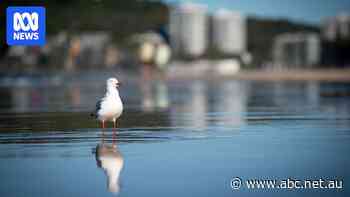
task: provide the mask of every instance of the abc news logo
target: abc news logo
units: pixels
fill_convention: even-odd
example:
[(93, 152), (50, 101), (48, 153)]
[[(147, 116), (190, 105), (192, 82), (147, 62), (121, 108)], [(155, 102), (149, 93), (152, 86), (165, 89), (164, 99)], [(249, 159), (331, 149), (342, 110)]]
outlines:
[(41, 7), (7, 7), (7, 43), (10, 45), (41, 45), (45, 44), (45, 8)]
[[(13, 27), (15, 31), (18, 31), (22, 29), (23, 31), (27, 31), (31, 29), (33, 31), (35, 31), (39, 29), (38, 20), (39, 16), (38, 13), (34, 12), (31, 14), (27, 12), (21, 14), (17, 12), (15, 13), (14, 14), (14, 20)], [(27, 26), (24, 21), (25, 19), (28, 21)]]
[[(25, 12), (21, 14), (17, 12), (15, 14), (14, 12), (14, 17), (13, 28), (15, 32), (14, 33), (14, 39), (17, 40), (23, 40), (27, 39), (32, 40), (38, 40), (39, 38), (38, 32), (34, 32), (37, 31), (39, 27), (38, 22), (38, 13), (34, 12), (31, 14), (30, 14), (27, 12)], [(27, 25), (25, 24), (24, 20), (28, 20)], [(20, 32), (20, 30), (24, 31), (26, 32)], [(27, 31), (31, 31), (32, 32), (27, 32)]]

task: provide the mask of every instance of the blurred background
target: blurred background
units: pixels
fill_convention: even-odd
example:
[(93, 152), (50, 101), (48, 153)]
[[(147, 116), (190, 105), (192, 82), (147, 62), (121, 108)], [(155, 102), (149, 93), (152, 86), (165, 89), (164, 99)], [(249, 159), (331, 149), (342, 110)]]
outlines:
[[(217, 1), (205, 0), (192, 1), (178, 0), (133, 0), (125, 1), (103, 0), (70, 0), (24, 1), (16, 0), (14, 1), (2, 1), (0, 14), (2, 27), (0, 31), (0, 84), (2, 88), (3, 100), (11, 100), (10, 94), (12, 87), (18, 85), (41, 86), (60, 85), (67, 88), (64, 82), (81, 81), (87, 80), (94, 84), (103, 81), (106, 77), (118, 75), (121, 80), (146, 82), (185, 79), (202, 79), (219, 78), (259, 80), (307, 80), (350, 81), (350, 75), (350, 49), (350, 3), (343, 0), (328, 2), (313, 1), (309, 3), (299, 0), (294, 2), (269, 0), (265, 2), (251, 0), (243, 2), (221, 0)], [(42, 46), (8, 46), (5, 41), (5, 7), (16, 5), (31, 5), (44, 6), (46, 10), (46, 44)], [(146, 98), (143, 105), (151, 105), (153, 85), (139, 87)], [(9, 105), (12, 101), (2, 102), (5, 109)], [(38, 91), (33, 97), (40, 97), (42, 92)], [(161, 84), (160, 91), (167, 90)], [(102, 93), (91, 90), (97, 95)], [(76, 95), (80, 91), (72, 90)], [(74, 89), (81, 89), (77, 85)]]
[[(2, 109), (6, 111), (19, 106), (37, 106), (44, 111), (48, 111), (47, 107), (55, 98), (64, 105), (75, 103), (81, 111), (93, 110), (93, 103), (104, 90), (104, 80), (108, 77), (117, 75), (119, 79), (137, 88), (123, 89), (128, 98), (126, 102), (140, 100), (139, 105), (152, 108), (155, 95), (159, 95), (160, 99), (167, 99), (167, 87), (164, 82), (170, 80), (219, 79), (280, 80), (350, 81), (350, 14), (350, 2), (342, 0), (327, 2), (312, 1), (310, 4), (300, 0), (294, 2), (269, 0), (265, 2), (251, 0), (243, 2), (221, 0), (217, 1), (205, 0), (192, 1), (178, 0), (133, 0), (125, 1), (103, 0), (19, 1), (14, 1), (2, 1), (0, 14), (2, 27), (0, 31), (0, 78)], [(16, 5), (31, 5), (44, 6), (46, 10), (46, 44), (42, 46), (8, 46), (5, 41), (5, 7)], [(88, 87), (86, 96), (81, 96), (84, 86)], [(160, 106), (168, 106), (169, 101), (161, 101)], [(67, 95), (61, 98), (49, 95), (56, 94)], [(16, 87), (22, 87), (22, 91), (17, 91)], [(21, 97), (12, 95), (22, 93)], [(349, 93), (339, 93), (345, 96)], [(42, 100), (49, 100), (46, 104)]]
[[(145, 64), (160, 70), (171, 71), (180, 75), (193, 69), (203, 75), (208, 71), (214, 71), (219, 73), (234, 74), (239, 70), (254, 69), (308, 69), (331, 68), (347, 68), (350, 64), (349, 55), (350, 29), (349, 2), (342, 0), (337, 0), (330, 2), (313, 1), (309, 3), (299, 0), (294, 2), (270, 0), (262, 3), (256, 0), (251, 0), (243, 2), (221, 0), (217, 1), (205, 0), (192, 1), (180, 0), (135, 0), (125, 1), (103, 0), (70, 0), (22, 1), (18, 0), (1, 2), (1, 23), (3, 27), (0, 31), (1, 42), (0, 55), (0, 74), (47, 71), (78, 71), (107, 69), (114, 70), (126, 70), (132, 72), (139, 72)], [(5, 8), (12, 5), (40, 5), (46, 8), (47, 32), (46, 45), (41, 47), (33, 46), (7, 46), (5, 40)]]

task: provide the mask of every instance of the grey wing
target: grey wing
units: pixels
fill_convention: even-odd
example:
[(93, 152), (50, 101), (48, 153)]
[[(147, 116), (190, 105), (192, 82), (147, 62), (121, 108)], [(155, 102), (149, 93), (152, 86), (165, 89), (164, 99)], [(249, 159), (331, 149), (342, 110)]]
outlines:
[(95, 113), (91, 113), (90, 116), (93, 117), (97, 118), (97, 112), (101, 109), (102, 99), (100, 100), (96, 103), (96, 106)]
[(101, 109), (101, 104), (102, 106), (103, 99), (101, 99), (96, 103), (96, 107), (95, 114), (97, 118), (97, 114), (100, 109)]
[(100, 100), (96, 103), (96, 112), (95, 110), (96, 113), (101, 109), (102, 99)]

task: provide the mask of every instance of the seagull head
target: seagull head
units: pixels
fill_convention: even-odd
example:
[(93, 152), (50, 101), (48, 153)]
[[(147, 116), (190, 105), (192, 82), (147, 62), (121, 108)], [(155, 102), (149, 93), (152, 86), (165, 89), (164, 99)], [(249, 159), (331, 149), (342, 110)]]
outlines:
[(119, 81), (115, 78), (109, 78), (107, 81), (107, 87), (110, 87), (117, 88), (121, 85)]

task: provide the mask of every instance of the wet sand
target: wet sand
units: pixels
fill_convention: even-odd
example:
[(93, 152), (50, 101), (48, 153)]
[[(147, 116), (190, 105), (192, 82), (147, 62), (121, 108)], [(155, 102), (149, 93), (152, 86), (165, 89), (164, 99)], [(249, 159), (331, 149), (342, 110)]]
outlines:
[[(25, 78), (29, 83), (7, 83), (13, 86), (3, 86), (0, 90), (3, 101), (0, 106), (0, 171), (1, 177), (0, 196), (32, 197), (43, 196), (57, 197), (68, 196), (96, 196), (101, 197), (122, 196), (151, 196), (184, 197), (203, 196), (238, 197), (266, 196), (271, 197), (318, 196), (322, 197), (335, 196), (349, 196), (349, 189), (346, 185), (350, 179), (350, 153), (350, 104), (347, 97), (323, 97), (322, 94), (335, 92), (350, 92), (350, 86), (344, 83), (292, 82), (288, 83), (241, 80), (189, 80), (169, 82), (159, 81), (139, 83), (135, 80), (126, 82), (120, 92), (124, 100), (125, 110), (116, 130), (110, 128), (100, 129), (97, 121), (88, 116), (95, 107), (95, 99), (104, 93), (104, 82), (84, 76), (71, 81), (64, 77), (61, 83), (47, 83), (43, 86), (39, 82), (51, 80), (32, 77)], [(273, 179), (284, 180), (288, 178), (302, 180), (344, 180), (344, 189), (258, 189), (250, 190), (243, 185), (240, 190), (232, 190), (231, 181), (235, 177), (240, 177), (243, 181), (253, 179)], [(145, 104), (151, 100), (151, 106)]]

